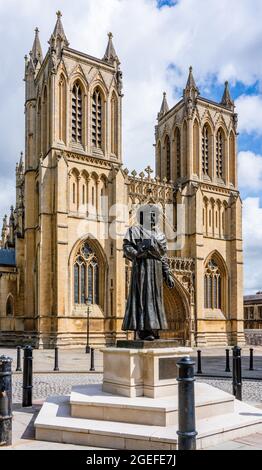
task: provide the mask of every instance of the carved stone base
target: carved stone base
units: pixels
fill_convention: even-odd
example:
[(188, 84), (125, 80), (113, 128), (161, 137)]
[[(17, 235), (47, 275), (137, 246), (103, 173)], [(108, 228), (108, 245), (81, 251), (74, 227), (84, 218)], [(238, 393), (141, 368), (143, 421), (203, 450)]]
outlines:
[(130, 397), (144, 396), (154, 398), (169, 396), (175, 393), (177, 386), (177, 370), (176, 363), (179, 358), (189, 355), (193, 349), (184, 347), (174, 348), (132, 349), (120, 348), (107, 348), (102, 350), (104, 357), (104, 375), (102, 388), (104, 392)]

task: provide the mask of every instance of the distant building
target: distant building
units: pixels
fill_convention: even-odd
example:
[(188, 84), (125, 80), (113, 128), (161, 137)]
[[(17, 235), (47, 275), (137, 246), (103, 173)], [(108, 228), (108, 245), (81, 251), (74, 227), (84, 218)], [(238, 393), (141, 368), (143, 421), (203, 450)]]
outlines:
[(262, 329), (262, 291), (258, 291), (255, 295), (250, 295), (244, 296), (244, 328), (247, 329)]

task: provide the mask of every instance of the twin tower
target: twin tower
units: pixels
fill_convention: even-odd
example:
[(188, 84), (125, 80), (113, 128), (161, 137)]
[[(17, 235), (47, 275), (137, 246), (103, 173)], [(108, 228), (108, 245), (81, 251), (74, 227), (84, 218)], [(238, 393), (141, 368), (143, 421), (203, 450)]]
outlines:
[[(150, 167), (138, 175), (122, 167), (122, 73), (110, 32), (104, 57), (99, 59), (70, 48), (58, 11), (56, 25), (50, 38), (48, 52), (43, 57), (38, 28), (30, 55), (25, 57), (25, 152), (16, 168), (16, 203), (9, 220), (4, 219), (0, 253), (0, 344), (30, 342), (40, 347), (84, 345), (88, 327), (93, 345), (111, 344), (124, 335), (121, 328), (129, 282), (130, 267), (123, 257), (122, 236), (114, 236), (109, 227), (114, 227), (114, 234), (123, 234), (131, 222), (134, 205), (150, 200), (161, 205), (172, 204), (176, 230), (178, 207), (183, 207), (184, 215), (183, 243), (177, 249), (169, 249), (169, 263), (177, 285), (172, 292), (165, 288), (165, 305), (169, 326), (168, 336), (181, 338), (186, 344), (231, 344), (243, 341), (241, 200), (238, 193), (236, 159), (237, 117), (227, 84), (220, 104), (201, 97), (190, 68), (188, 81), (181, 100), (169, 110), (165, 93), (156, 128), (156, 177), (152, 178)], [(117, 203), (128, 208), (121, 214), (117, 213)]]

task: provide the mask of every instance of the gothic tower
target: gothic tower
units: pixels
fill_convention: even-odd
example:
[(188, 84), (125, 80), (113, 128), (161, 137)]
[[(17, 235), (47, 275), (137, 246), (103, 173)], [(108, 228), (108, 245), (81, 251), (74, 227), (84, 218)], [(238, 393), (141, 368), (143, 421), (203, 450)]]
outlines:
[(182, 98), (173, 108), (169, 109), (165, 93), (156, 128), (156, 172), (161, 179), (173, 180), (175, 191), (175, 207), (184, 207), (185, 221), (182, 246), (170, 255), (195, 259), (195, 281), (194, 312), (189, 321), (190, 337), (197, 345), (217, 343), (225, 344), (243, 341), (243, 287), (242, 226), (241, 218), (242, 206), (238, 189), (236, 160), (237, 152), (237, 116), (227, 81), (221, 102), (217, 103), (201, 97), (193, 76), (192, 67), (190, 67), (188, 79)]
[[(100, 283), (100, 298), (96, 307), (90, 307), (93, 325), (103, 336), (107, 321), (104, 317), (104, 311), (113, 313), (118, 301), (118, 283), (110, 271), (121, 273), (121, 262), (117, 242), (103, 239), (100, 232), (105, 230), (104, 218), (109, 214), (102, 211), (102, 196), (108, 197), (112, 206), (117, 199), (116, 185), (121, 189), (117, 174), (122, 161), (121, 128), (122, 75), (119, 62), (110, 32), (106, 52), (101, 60), (70, 48), (61, 20), (62, 15), (58, 11), (56, 24), (49, 41), (49, 49), (43, 59), (38, 29), (36, 29), (33, 47), (26, 61), (25, 79), (26, 89), (25, 114), (26, 128), (25, 159), (25, 193), (24, 197), (25, 213), (25, 311), (28, 318), (28, 328), (37, 331), (40, 343), (47, 346), (54, 343), (67, 344), (74, 337), (77, 344), (79, 332), (86, 330), (83, 326), (87, 313), (86, 301), (89, 294), (82, 278), (90, 275), (88, 265), (85, 271), (81, 263), (76, 266), (73, 260), (85, 239), (92, 238), (89, 243), (96, 259), (101, 258)], [(109, 301), (105, 294), (109, 277), (111, 281), (111, 294)], [(75, 270), (79, 268), (79, 280), (75, 278)], [(74, 291), (78, 282), (79, 295)], [(108, 254), (112, 254), (108, 264)], [(88, 215), (88, 224), (84, 223)]]

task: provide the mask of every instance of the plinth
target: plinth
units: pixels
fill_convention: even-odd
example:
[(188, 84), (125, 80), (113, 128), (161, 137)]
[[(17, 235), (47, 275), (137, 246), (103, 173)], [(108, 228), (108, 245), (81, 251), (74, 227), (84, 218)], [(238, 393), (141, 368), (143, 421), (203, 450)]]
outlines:
[(148, 341), (137, 340), (133, 341), (119, 341), (116, 347), (103, 349), (104, 363), (104, 372), (102, 389), (104, 392), (111, 393), (132, 398), (143, 396), (153, 398), (164, 397), (172, 395), (176, 392), (177, 386), (177, 368), (176, 364), (179, 358), (189, 356), (192, 351), (191, 348), (181, 347), (174, 347), (177, 341), (169, 340), (164, 340)]
[(170, 339), (164, 340), (166, 339), (160, 339), (152, 341), (149, 341), (137, 339), (138, 340), (118, 340), (116, 346), (118, 348), (142, 349), (151, 349), (166, 348), (170, 348), (181, 347), (183, 343), (182, 344), (182, 340), (176, 339)]

